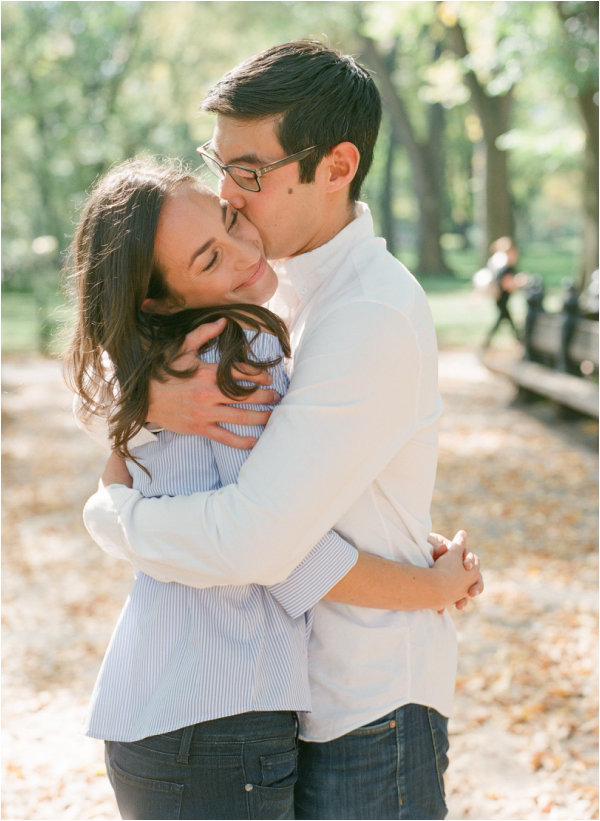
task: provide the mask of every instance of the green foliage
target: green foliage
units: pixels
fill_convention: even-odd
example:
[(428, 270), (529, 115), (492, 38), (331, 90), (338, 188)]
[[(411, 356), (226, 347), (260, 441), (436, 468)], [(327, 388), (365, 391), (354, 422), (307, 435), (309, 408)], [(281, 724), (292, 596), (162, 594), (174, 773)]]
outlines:
[[(194, 166), (200, 165), (194, 147), (211, 136), (212, 118), (197, 111), (203, 94), (232, 64), (273, 43), (273, 26), (282, 40), (298, 36), (316, 36), (321, 30), (311, 13), (298, 3), (144, 2), (14, 2), (2, 4), (2, 60), (3, 282), (10, 287), (35, 289), (40, 261), (31, 246), (37, 236), (56, 237), (57, 253), (51, 261), (54, 280), (86, 192), (95, 178), (113, 164), (141, 152), (179, 156)], [(317, 4), (321, 17), (331, 25), (334, 4)], [(299, 15), (300, 29), (293, 21)]]
[[(4, 292), (35, 292), (38, 305), (53, 304), (57, 297), (60, 270), (83, 199), (94, 179), (111, 165), (139, 152), (179, 156), (197, 168), (196, 146), (210, 136), (213, 119), (197, 110), (204, 93), (231, 65), (272, 44), (299, 37), (313, 37), (360, 56), (360, 31), (377, 39), (384, 53), (398, 40), (400, 50), (395, 78), (421, 136), (426, 133), (424, 102), (440, 102), (446, 111), (444, 184), (447, 201), (444, 231), (462, 238), (461, 245), (473, 239), (471, 228), (476, 210), (472, 183), (473, 115), (461, 77), (464, 67), (448, 50), (433, 62), (433, 47), (444, 42), (443, 16), (457, 12), (467, 32), (473, 63), (493, 91), (516, 82), (514, 128), (503, 138), (510, 149), (521, 246), (579, 236), (582, 132), (576, 107), (576, 93), (597, 83), (597, 4), (561, 2), (562, 22), (552, 2), (480, 3), (386, 2), (115, 2), (6, 2), (2, 4), (2, 259)], [(394, 167), (394, 211), (400, 256), (410, 255), (414, 247), (417, 207), (407, 154), (400, 148)], [(385, 146), (382, 140), (363, 193), (377, 214), (385, 167)]]

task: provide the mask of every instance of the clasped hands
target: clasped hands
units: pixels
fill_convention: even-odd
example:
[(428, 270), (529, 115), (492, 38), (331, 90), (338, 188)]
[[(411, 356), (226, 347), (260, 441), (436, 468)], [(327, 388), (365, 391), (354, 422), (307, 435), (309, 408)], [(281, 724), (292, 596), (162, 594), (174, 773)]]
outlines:
[(437, 533), (430, 533), (428, 539), (433, 548), (432, 555), (434, 562), (434, 570), (444, 576), (448, 584), (451, 584), (453, 579), (458, 581), (464, 591), (461, 569), (465, 571), (472, 577), (472, 584), (468, 589), (466, 597), (458, 598), (455, 602), (456, 609), (461, 610), (465, 608), (469, 599), (478, 596), (483, 592), (484, 586), (483, 577), (480, 571), (480, 561), (478, 556), (466, 549), (467, 534), (462, 530), (457, 532), (452, 541)]

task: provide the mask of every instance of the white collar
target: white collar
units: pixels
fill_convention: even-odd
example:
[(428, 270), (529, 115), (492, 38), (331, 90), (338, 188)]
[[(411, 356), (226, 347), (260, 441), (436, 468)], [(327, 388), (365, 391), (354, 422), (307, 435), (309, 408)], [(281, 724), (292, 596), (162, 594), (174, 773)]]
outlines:
[(316, 290), (340, 265), (340, 259), (346, 256), (350, 248), (363, 239), (373, 237), (374, 231), (372, 216), (368, 206), (364, 203), (358, 201), (355, 205), (355, 218), (328, 242), (304, 254), (278, 261), (275, 266), (278, 275), (288, 277), (298, 298), (302, 302), (313, 294)]

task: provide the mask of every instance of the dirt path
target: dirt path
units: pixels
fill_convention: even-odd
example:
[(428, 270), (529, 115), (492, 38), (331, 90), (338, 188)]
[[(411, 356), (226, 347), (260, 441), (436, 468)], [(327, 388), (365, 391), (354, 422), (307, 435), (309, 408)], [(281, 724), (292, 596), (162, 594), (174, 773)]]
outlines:
[[(545, 404), (530, 412), (511, 405), (512, 388), (483, 370), (469, 352), (445, 352), (440, 358), (440, 380), (446, 408), (442, 427), (439, 477), (434, 504), (434, 527), (447, 534), (463, 525), (484, 561), (487, 591), (477, 605), (456, 617), (461, 649), (455, 716), (451, 724), (451, 766), (447, 780), (451, 819), (589, 819), (598, 817), (597, 760), (597, 425), (591, 422), (559, 422)], [(61, 382), (58, 364), (47, 360), (10, 360), (3, 366), (3, 819), (115, 819), (119, 817), (105, 775), (101, 743), (82, 737), (80, 727), (100, 660), (132, 578), (127, 567), (106, 557), (92, 545), (81, 523), (81, 505), (94, 488), (104, 454), (72, 425), (69, 396)]]

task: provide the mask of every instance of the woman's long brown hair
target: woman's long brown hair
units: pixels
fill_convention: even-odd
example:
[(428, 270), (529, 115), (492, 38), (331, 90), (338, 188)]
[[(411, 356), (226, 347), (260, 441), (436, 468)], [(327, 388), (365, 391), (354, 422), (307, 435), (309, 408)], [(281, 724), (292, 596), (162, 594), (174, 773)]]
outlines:
[(81, 414), (84, 418), (94, 414), (107, 417), (110, 435), (116, 452), (129, 457), (128, 441), (147, 421), (150, 379), (191, 376), (197, 368), (180, 371), (172, 366), (186, 334), (201, 323), (225, 317), (229, 322), (217, 342), (220, 356), (217, 373), (218, 384), (228, 396), (242, 400), (254, 389), (238, 384), (232, 374), (233, 367), (267, 369), (280, 360), (258, 362), (253, 359), (249, 340), (243, 328), (274, 333), (279, 339), (285, 356), (290, 356), (287, 329), (281, 320), (265, 308), (252, 305), (231, 305), (177, 311), (169, 314), (149, 314), (140, 308), (146, 298), (163, 301), (176, 309), (177, 303), (152, 255), (161, 208), (168, 196), (183, 184), (204, 188), (197, 179), (173, 161), (129, 160), (115, 168), (97, 182), (87, 201), (73, 241), (71, 255), (77, 306), (76, 324), (70, 345), (64, 357), (65, 379), (81, 400)]

